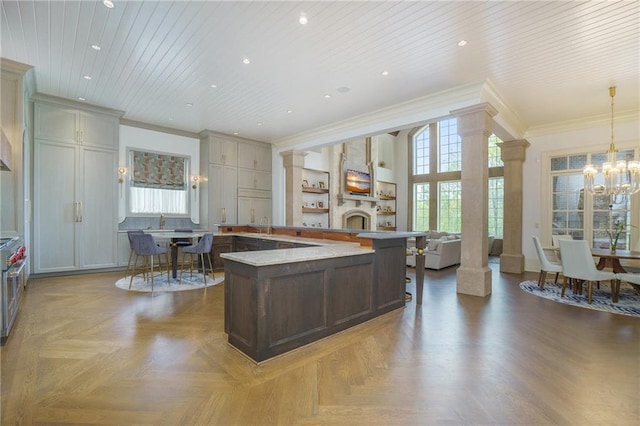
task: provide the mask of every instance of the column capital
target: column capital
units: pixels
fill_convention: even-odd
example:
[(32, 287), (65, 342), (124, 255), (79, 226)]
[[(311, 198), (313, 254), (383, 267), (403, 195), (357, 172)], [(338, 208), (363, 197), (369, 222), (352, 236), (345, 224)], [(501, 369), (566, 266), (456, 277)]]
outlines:
[(501, 150), (501, 158), (503, 162), (510, 161), (525, 161), (526, 157), (526, 149), (531, 145), (528, 141), (524, 139), (518, 140), (506, 141), (497, 144)]
[(307, 154), (307, 152), (296, 150), (290, 150), (286, 151), (280, 152), (280, 154), (283, 158), (283, 164), (285, 168), (291, 167), (295, 167), (304, 168), (304, 158)]
[(462, 135), (469, 134), (480, 134), (488, 136), (492, 127), (492, 122), (493, 118), (499, 111), (490, 104), (485, 102), (485, 103), (478, 104), (450, 111), (458, 120), (458, 134)]

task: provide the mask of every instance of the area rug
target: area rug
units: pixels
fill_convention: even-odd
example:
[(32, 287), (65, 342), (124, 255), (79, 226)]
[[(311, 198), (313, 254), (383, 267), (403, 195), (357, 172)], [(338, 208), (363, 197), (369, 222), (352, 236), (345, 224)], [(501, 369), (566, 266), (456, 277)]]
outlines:
[[(181, 283), (178, 274), (178, 279), (171, 279), (167, 282), (167, 275), (155, 276), (154, 279), (153, 292), (167, 292), (205, 289), (204, 275), (200, 273), (194, 273), (192, 278), (189, 273), (185, 273)], [(127, 276), (116, 281), (115, 286), (121, 289), (140, 292), (151, 292), (151, 280), (145, 280), (141, 274), (135, 276), (129, 290), (130, 276)], [(206, 287), (218, 285), (224, 281), (224, 274), (218, 273), (216, 278), (207, 275), (206, 283)]]
[(520, 283), (520, 288), (527, 292), (553, 301), (575, 306), (612, 313), (631, 316), (640, 317), (640, 296), (634, 289), (623, 283), (621, 285), (619, 300), (617, 303), (612, 303), (610, 289), (608, 285), (601, 283), (601, 289), (593, 288), (592, 305), (587, 303), (586, 288), (583, 289), (583, 295), (577, 295), (573, 294), (571, 289), (566, 289), (564, 297), (561, 297), (561, 284), (556, 284), (552, 282), (546, 282), (543, 291), (538, 286), (536, 281), (527, 281)]

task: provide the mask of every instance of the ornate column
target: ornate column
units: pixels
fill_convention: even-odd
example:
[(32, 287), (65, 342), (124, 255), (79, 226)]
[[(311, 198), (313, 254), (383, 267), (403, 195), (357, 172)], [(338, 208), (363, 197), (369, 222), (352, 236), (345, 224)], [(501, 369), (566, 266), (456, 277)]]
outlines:
[(497, 110), (488, 103), (484, 103), (452, 111), (458, 121), (458, 132), (461, 138), (462, 150), (462, 191), (462, 222), (461, 265), (457, 271), (457, 293), (484, 297), (491, 293), (492, 274), (488, 264), (488, 138), (491, 133), (492, 123), (492, 117), (497, 114)]
[(531, 145), (525, 140), (514, 140), (499, 144), (501, 151), (501, 157), (504, 163), (504, 194), (503, 251), (500, 257), (500, 271), (510, 273), (522, 273), (524, 269), (524, 256), (522, 252), (522, 224), (523, 202), (523, 165), (526, 155), (525, 151)]
[(285, 185), (286, 195), (285, 206), (286, 214), (285, 218), (286, 222), (286, 226), (300, 226), (302, 222), (302, 207), (303, 203), (302, 196), (302, 170), (304, 166), (304, 158), (307, 154), (305, 152), (294, 150), (290, 150), (281, 153), (285, 170)]

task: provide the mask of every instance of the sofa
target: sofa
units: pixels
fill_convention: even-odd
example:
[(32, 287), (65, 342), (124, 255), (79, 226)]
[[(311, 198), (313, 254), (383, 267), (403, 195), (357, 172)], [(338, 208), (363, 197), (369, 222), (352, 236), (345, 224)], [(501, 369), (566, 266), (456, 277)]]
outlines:
[(458, 238), (441, 237), (443, 238), (436, 240), (430, 240), (425, 251), (425, 268), (438, 270), (447, 267), (459, 264), (460, 262), (461, 248), (461, 240)]
[[(461, 241), (459, 235), (443, 235), (438, 238), (428, 240), (425, 252), (425, 268), (438, 270), (447, 267), (460, 264)], [(415, 241), (410, 241), (407, 253), (407, 266), (415, 267), (415, 254), (417, 250), (415, 247)]]

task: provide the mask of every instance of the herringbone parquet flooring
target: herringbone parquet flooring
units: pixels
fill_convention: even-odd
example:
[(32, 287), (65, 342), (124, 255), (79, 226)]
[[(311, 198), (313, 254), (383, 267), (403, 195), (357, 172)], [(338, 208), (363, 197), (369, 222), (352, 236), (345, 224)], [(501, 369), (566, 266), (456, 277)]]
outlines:
[(535, 274), (514, 275), (500, 274), (493, 264), (493, 294), (485, 299), (455, 293), (455, 268), (427, 272), (424, 304), (418, 309), (412, 300), (407, 307), (257, 366), (226, 344), (223, 328), (223, 286), (206, 290), (157, 294), (131, 293), (116, 288), (113, 283), (122, 274), (110, 273), (36, 279), (30, 280), (13, 333), (2, 351), (2, 424), (272, 425), (348, 425), (572, 424), (637, 425), (640, 421), (640, 320), (562, 305), (527, 294), (518, 288), (519, 281), (536, 278)]

